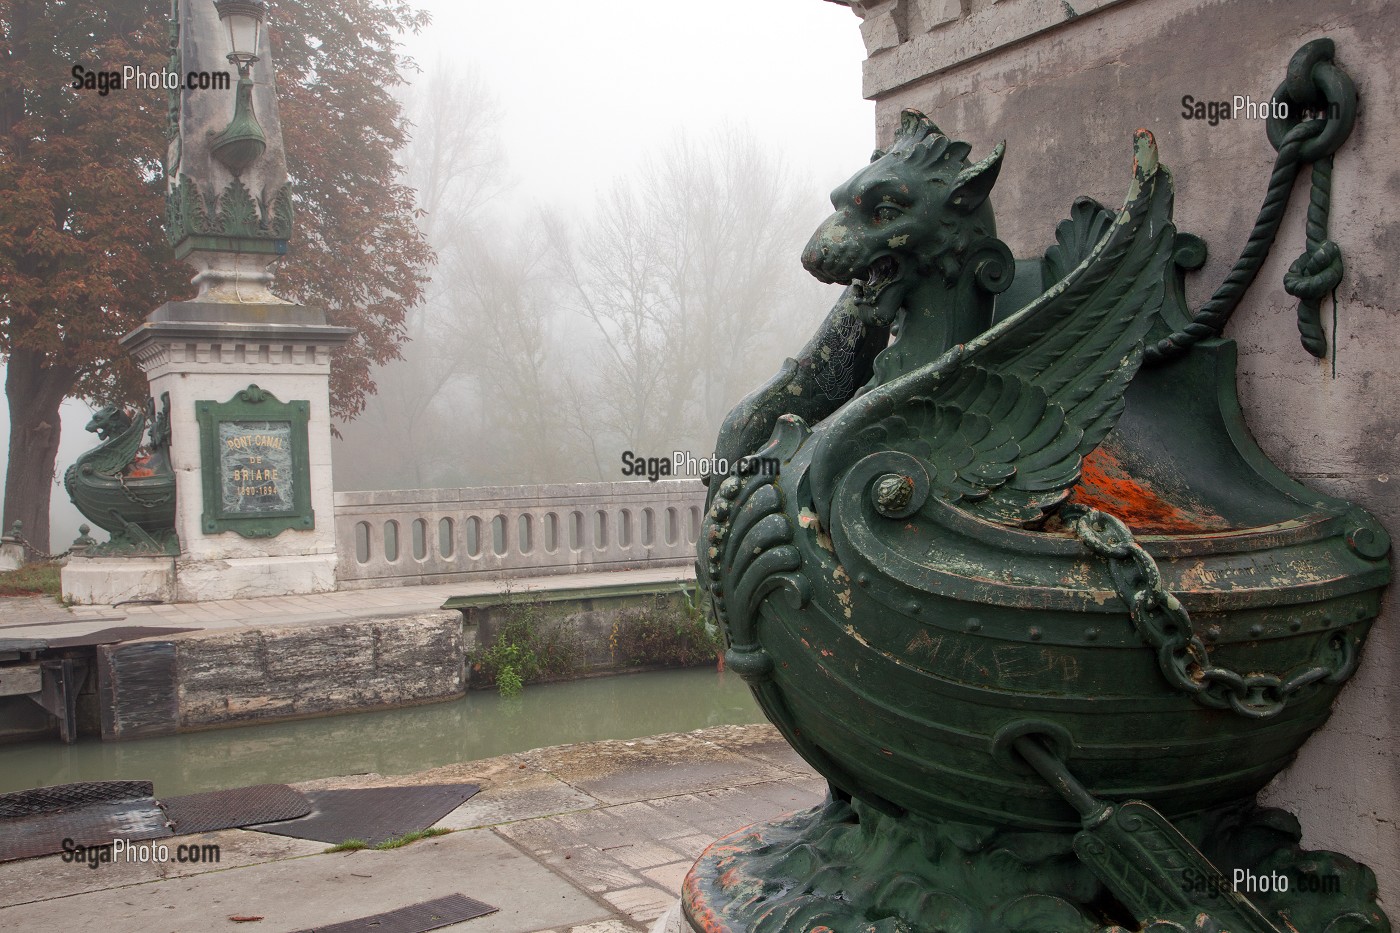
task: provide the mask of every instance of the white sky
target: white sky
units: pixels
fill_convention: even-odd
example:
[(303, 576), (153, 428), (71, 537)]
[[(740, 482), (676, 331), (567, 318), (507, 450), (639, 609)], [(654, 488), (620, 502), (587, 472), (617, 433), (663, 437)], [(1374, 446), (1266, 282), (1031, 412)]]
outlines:
[[(418, 0), (433, 16), (433, 25), (421, 35), (407, 37), (406, 49), (427, 72), (439, 58), (450, 67), (475, 65), (498, 98), (504, 113), (500, 130), (516, 198), (558, 205), (566, 214), (586, 206), (621, 173), (682, 128), (698, 138), (730, 122), (750, 129), (798, 171), (813, 179), (820, 193), (836, 186), (864, 162), (874, 147), (874, 107), (861, 98), (862, 45), (856, 17), (847, 8), (820, 0), (754, 0), (728, 4), (673, 0), (505, 0)], [(86, 405), (70, 401), (64, 404), (58, 475), (96, 439), (82, 430), (90, 414)], [(62, 550), (75, 535), (80, 518), (56, 479), (52, 513), (52, 548)], [(0, 406), (0, 441), (8, 455), (8, 412)]]
[(747, 126), (798, 169), (808, 169), (828, 191), (861, 165), (874, 147), (874, 107), (861, 98), (861, 65), (864, 55), (856, 16), (847, 8), (820, 0), (750, 0), (744, 3), (708, 3), (691, 0), (537, 0), (527, 3), (473, 0), (419, 0), (433, 15), (433, 25), (406, 45), (425, 72), (440, 59), (448, 65), (475, 65), (500, 99), (505, 114), (501, 130), (517, 194), (561, 204), (586, 205), (619, 171), (681, 127), (700, 137), (728, 121)]

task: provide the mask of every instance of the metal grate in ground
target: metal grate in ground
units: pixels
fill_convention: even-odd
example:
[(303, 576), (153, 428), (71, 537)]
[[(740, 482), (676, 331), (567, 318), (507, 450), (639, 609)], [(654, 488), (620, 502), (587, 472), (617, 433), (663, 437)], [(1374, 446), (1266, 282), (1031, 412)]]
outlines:
[(306, 796), (284, 784), (265, 784), (162, 799), (161, 803), (176, 835), (186, 835), (247, 826), (251, 824), (290, 820), (305, 816), (312, 811), (312, 805)]
[(312, 805), (312, 813), (300, 819), (246, 826), (248, 829), (334, 844), (353, 839), (363, 840), (372, 846), (407, 833), (430, 827), (480, 790), (476, 784), (446, 784), (315, 791), (306, 794)]
[(496, 912), (498, 908), (459, 894), (448, 896), (354, 920), (304, 929), (296, 933), (417, 933), (422, 933)]
[(60, 785), (0, 795), (0, 862), (64, 852), (65, 847), (107, 845), (117, 838), (134, 841), (171, 836), (165, 815), (152, 796), (153, 788), (151, 782), (115, 781)]

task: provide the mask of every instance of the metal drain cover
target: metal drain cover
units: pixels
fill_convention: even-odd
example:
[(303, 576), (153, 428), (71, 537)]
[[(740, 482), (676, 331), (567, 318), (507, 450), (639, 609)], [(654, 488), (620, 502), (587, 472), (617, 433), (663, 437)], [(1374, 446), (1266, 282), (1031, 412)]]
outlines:
[(176, 835), (186, 835), (247, 826), (251, 824), (297, 819), (310, 813), (313, 805), (303, 794), (283, 784), (265, 784), (162, 799), (161, 803)]
[(476, 784), (448, 784), (312, 791), (306, 794), (312, 805), (312, 813), (300, 819), (244, 827), (259, 831), (334, 844), (353, 839), (363, 840), (372, 846), (412, 831), (427, 829), (480, 790)]
[(422, 933), (496, 912), (498, 908), (459, 894), (448, 896), (359, 919), (301, 930), (296, 933), (384, 933)]
[(171, 836), (165, 815), (152, 796), (152, 783), (139, 781), (113, 781), (60, 785), (0, 795), (0, 862), (63, 852), (65, 842), (79, 846), (107, 845), (117, 838), (133, 841)]

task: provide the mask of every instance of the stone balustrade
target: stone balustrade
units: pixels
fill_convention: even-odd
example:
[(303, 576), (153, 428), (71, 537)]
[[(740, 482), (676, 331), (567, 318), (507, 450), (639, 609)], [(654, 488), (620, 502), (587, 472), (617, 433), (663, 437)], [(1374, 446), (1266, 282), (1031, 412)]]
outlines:
[(419, 490), (339, 492), (334, 496), (339, 585), (344, 588), (446, 583), (479, 575), (497, 577), (532, 576), (588, 570), (620, 570), (662, 566), (684, 566), (693, 562), (706, 488), (695, 479), (681, 480)]

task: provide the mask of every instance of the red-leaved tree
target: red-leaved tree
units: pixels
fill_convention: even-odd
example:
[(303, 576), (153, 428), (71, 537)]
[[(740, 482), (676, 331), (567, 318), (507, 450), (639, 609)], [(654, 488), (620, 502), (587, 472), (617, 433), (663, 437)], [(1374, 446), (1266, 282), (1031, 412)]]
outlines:
[[(94, 71), (119, 71), (124, 64), (157, 71), (166, 65), (169, 0), (111, 0), (102, 4), (28, 0), (0, 0), (0, 354), (7, 363), (6, 390), (11, 422), (3, 526), (22, 519), (28, 540), (45, 548), (59, 434), (59, 405), (66, 396), (98, 401), (137, 401), (146, 393), (146, 382), (116, 341), (160, 303), (189, 295), (191, 270), (173, 259), (163, 232), (165, 92), (121, 88), (106, 94), (71, 87), (73, 65)], [(400, 0), (279, 0), (271, 13), (272, 53), (278, 68), (282, 123), (297, 212), (290, 254), (279, 266), (278, 294), (325, 308), (332, 323), (355, 327), (359, 336), (333, 360), (332, 411), (344, 420), (358, 414), (372, 390), (371, 366), (397, 357), (406, 311), (419, 301), (433, 255), (416, 226), (412, 191), (401, 184), (396, 156), (407, 140), (407, 122), (392, 93), (409, 64), (399, 56), (394, 36), (423, 27), (427, 17)]]

